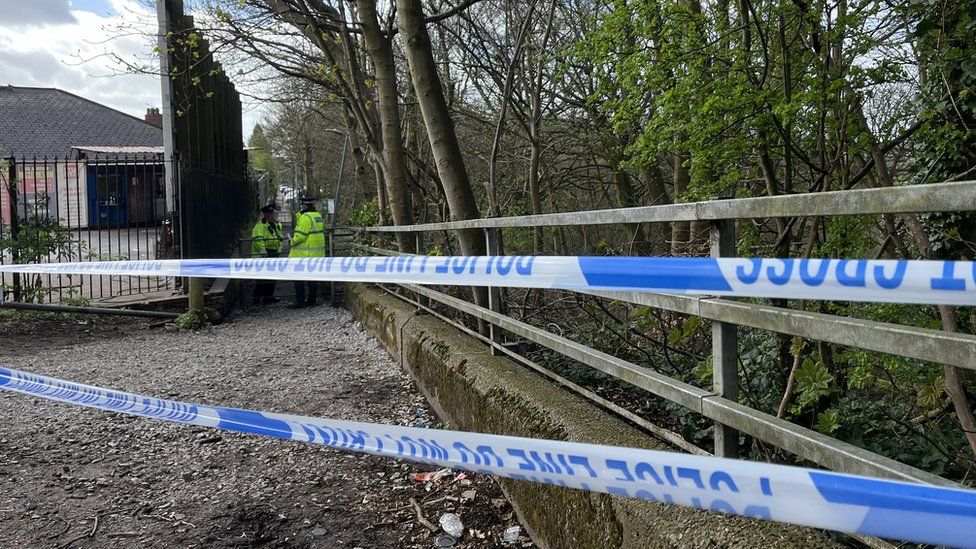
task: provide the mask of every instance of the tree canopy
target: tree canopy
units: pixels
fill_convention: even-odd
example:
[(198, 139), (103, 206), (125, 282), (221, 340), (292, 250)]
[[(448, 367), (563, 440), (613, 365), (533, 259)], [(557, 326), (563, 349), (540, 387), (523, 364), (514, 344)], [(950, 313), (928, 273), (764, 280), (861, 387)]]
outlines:
[[(242, 81), (273, 108), (251, 137), (253, 167), (308, 181), (331, 169), (341, 143), (322, 132), (338, 126), (350, 136), (357, 192), (346, 217), (358, 221), (401, 224), (477, 217), (662, 204), (726, 197), (766, 196), (920, 184), (969, 178), (976, 169), (976, 2), (929, 0), (462, 0), (201, 0), (197, 8), (208, 16), (207, 31)], [(739, 348), (741, 397), (748, 405), (938, 473), (963, 479), (976, 452), (976, 425), (969, 403), (974, 381), (953, 368), (757, 331), (746, 332)], [(972, 258), (975, 225), (968, 214), (763, 219), (737, 224), (738, 255), (786, 257)], [(515, 309), (528, 321), (557, 326), (578, 338), (684, 380), (707, 385), (709, 348), (704, 325), (695, 318), (579, 296), (559, 299), (546, 313), (538, 291), (507, 294)], [(519, 253), (696, 255), (707, 253), (707, 224), (681, 222), (604, 228), (576, 227), (505, 232), (504, 249)], [(965, 310), (793, 300), (777, 306), (972, 333), (975, 319)], [(481, 232), (440, 235), (420, 252), (480, 254), (486, 250)], [(711, 437), (706, 421), (664, 403), (687, 437), (697, 441)], [(539, 359), (605, 391), (614, 384), (541, 353)], [(414, 238), (398, 232), (400, 251), (415, 252)], [(770, 449), (750, 442), (753, 454), (776, 459)]]

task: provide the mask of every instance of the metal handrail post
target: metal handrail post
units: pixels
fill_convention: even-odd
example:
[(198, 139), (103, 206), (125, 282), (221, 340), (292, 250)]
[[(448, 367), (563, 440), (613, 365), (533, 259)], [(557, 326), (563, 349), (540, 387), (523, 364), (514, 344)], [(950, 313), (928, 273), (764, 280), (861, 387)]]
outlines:
[[(738, 402), (737, 342), (737, 326), (731, 323), (712, 321), (712, 348), (713, 392), (734, 402)], [(712, 257), (731, 257), (735, 255), (735, 223), (730, 219), (710, 222), (710, 245)], [(714, 452), (717, 457), (738, 458), (739, 432), (717, 421), (714, 425)]]
[[(414, 253), (418, 255), (426, 255), (424, 248), (424, 232), (418, 231), (414, 233)], [(431, 304), (430, 300), (418, 293), (413, 293), (414, 299), (426, 306), (430, 306)]]
[[(484, 228), (486, 243), (486, 251), (489, 256), (496, 256), (500, 255), (500, 245), (498, 229), (494, 228)], [(503, 314), (501, 289), (496, 286), (489, 286), (488, 293), (489, 309), (494, 312)], [(501, 330), (496, 324), (489, 322), (489, 337), (492, 342), (501, 345), (503, 341)], [(490, 350), (492, 356), (497, 356), (501, 354), (496, 347), (492, 346)]]

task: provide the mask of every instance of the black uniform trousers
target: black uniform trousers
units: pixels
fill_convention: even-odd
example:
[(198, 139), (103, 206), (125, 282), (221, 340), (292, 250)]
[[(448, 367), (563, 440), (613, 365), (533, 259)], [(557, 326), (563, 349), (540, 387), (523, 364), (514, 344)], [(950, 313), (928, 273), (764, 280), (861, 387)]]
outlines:
[(295, 303), (298, 307), (303, 305), (309, 307), (315, 306), (317, 302), (318, 289), (319, 283), (312, 281), (294, 281), (295, 289)]
[[(276, 285), (276, 280), (261, 280), (256, 281), (253, 293), (253, 299), (254, 303), (271, 301), (274, 296)], [(279, 257), (279, 253), (268, 251), (266, 257), (272, 258)]]

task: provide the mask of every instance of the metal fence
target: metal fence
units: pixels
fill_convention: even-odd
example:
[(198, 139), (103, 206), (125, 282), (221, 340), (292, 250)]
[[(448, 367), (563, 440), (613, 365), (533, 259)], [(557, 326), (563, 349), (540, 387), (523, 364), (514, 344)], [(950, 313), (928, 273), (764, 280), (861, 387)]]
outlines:
[(256, 215), (251, 184), (239, 175), (223, 173), (210, 173), (198, 168), (185, 168), (181, 170), (179, 209), (182, 233), (182, 257), (189, 258), (227, 257), (233, 250), (242, 232)]
[[(178, 257), (172, 221), (167, 214), (166, 166), (161, 156), (151, 153), (128, 153), (111, 156), (95, 155), (71, 159), (5, 158), (0, 163), (0, 262), (48, 262), (164, 259)], [(18, 301), (61, 302), (75, 298), (99, 301), (115, 297), (174, 290), (174, 279), (118, 276), (48, 275), (22, 276), (4, 275), (1, 280), (4, 297)]]
[(254, 216), (256, 194), (246, 172), (247, 158), (243, 147), (242, 104), (240, 96), (225, 70), (214, 58), (208, 42), (194, 25), (193, 17), (185, 14), (183, 1), (158, 2), (160, 51), (165, 52), (161, 59), (161, 71), (168, 76), (163, 81), (164, 141), (172, 140), (172, 154), (180, 160), (179, 211), (181, 219), (181, 250), (184, 258), (224, 257), (232, 252), (240, 233)]
[[(738, 328), (750, 328), (968, 369), (976, 371), (976, 336), (725, 299), (644, 293), (593, 291), (591, 295), (707, 319), (712, 323), (712, 389), (706, 390), (582, 344), (505, 314), (497, 292), (490, 292), (490, 307), (482, 307), (428, 287), (404, 285), (414, 296), (413, 303), (436, 313), (427, 303), (438, 304), (491, 324), (491, 337), (479, 336), (497, 352), (503, 353), (563, 383), (573, 385), (513, 350), (507, 339), (533, 343), (689, 409), (715, 422), (715, 455), (736, 457), (740, 432), (824, 467), (838, 471), (951, 486), (956, 483), (738, 402)], [(537, 227), (562, 227), (693, 221), (710, 223), (711, 256), (734, 255), (735, 221), (785, 217), (835, 216), (976, 211), (976, 181), (917, 186), (711, 201), (670, 205), (471, 220), (404, 226), (355, 228), (378, 237), (385, 233), (408, 232), (416, 236), (418, 250), (424, 250), (424, 234), (463, 229), (483, 230), (489, 255), (499, 255), (500, 231), (532, 230)], [(687, 449), (695, 450), (673, 433), (666, 432), (590, 392), (587, 396)], [(357, 248), (372, 253), (400, 255), (382, 247), (359, 244)]]

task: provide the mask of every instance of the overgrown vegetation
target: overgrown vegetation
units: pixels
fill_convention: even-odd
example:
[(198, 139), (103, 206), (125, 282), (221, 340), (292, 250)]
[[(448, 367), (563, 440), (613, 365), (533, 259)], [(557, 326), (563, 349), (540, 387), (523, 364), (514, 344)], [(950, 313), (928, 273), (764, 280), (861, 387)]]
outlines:
[[(20, 221), (18, 234), (14, 237), (9, 229), (0, 230), (0, 256), (24, 263), (36, 263), (49, 260), (53, 258), (64, 261), (71, 261), (81, 253), (82, 247), (67, 229), (61, 226), (56, 219), (49, 218), (28, 210)], [(20, 285), (20, 296), (22, 301), (41, 302), (47, 293), (43, 277), (39, 275), (22, 274)], [(14, 289), (12, 284), (0, 284), (4, 295), (13, 294)]]
[[(310, 191), (328, 196), (341, 143), (325, 131), (338, 126), (350, 135), (353, 185), (345, 215), (350, 223), (368, 225), (674, 203), (722, 197), (764, 196), (923, 184), (972, 177), (976, 166), (976, 2), (925, 0), (484, 0), (473, 2), (402, 0), (386, 3), (345, 0), (294, 3), (271, 0), (201, 0), (196, 7), (210, 15), (210, 38), (223, 46), (238, 75), (276, 104), (253, 139), (267, 145), (270, 155), (255, 157), (255, 167)], [(976, 438), (971, 406), (975, 380), (950, 367), (741, 328), (739, 355), (741, 400), (752, 407), (939, 474), (970, 482)], [(709, 324), (669, 312), (555, 292), (507, 291), (512, 315), (688, 382), (711, 387)], [(972, 258), (975, 224), (968, 213), (834, 218), (776, 218), (737, 223), (737, 250), (741, 256), (855, 258)], [(669, 224), (510, 230), (502, 236), (508, 253), (694, 255), (706, 252), (708, 224), (680, 222)], [(773, 305), (885, 322), (972, 333), (970, 310), (795, 300)], [(629, 398), (702, 445), (709, 445), (711, 424), (683, 409), (633, 391)], [(427, 234), (424, 252), (477, 254), (484, 250), (483, 234)], [(619, 392), (621, 384), (538, 350), (536, 358), (588, 385)], [(752, 440), (744, 441), (753, 456), (781, 460), (792, 459)], [(403, 233), (394, 245), (413, 252), (414, 239)]]
[(207, 314), (203, 311), (192, 311), (192, 310), (181, 314), (168, 325), (175, 329), (187, 331), (196, 331), (211, 325)]

